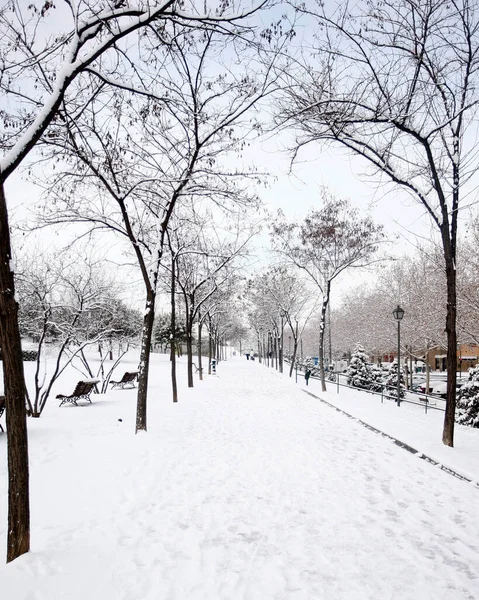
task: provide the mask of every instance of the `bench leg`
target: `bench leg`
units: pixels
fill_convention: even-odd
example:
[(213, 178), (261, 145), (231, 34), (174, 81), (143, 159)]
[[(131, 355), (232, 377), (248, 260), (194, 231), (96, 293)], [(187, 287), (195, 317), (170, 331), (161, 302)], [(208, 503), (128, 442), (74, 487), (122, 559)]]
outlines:
[(63, 399), (59, 406), (60, 408), (63, 404), (67, 403), (70, 403), (75, 406), (77, 406), (76, 400), (75, 398), (63, 397)]

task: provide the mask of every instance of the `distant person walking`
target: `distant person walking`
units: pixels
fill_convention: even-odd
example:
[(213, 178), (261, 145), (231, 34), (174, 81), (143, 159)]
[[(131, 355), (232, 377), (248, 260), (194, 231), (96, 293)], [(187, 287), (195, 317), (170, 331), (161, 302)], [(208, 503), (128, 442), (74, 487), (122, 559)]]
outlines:
[(309, 384), (309, 379), (311, 375), (311, 371), (310, 369), (306, 369), (304, 376), (307, 387)]

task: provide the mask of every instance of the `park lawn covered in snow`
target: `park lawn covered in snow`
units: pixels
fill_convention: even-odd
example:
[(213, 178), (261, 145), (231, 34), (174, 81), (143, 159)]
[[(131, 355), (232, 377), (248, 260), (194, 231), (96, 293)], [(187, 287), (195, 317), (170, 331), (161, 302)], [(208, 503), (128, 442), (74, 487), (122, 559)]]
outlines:
[[(327, 393), (321, 392), (320, 380), (310, 379), (307, 390), (345, 412), (392, 436), (461, 476), (467, 477), (474, 485), (479, 485), (479, 429), (455, 424), (455, 433), (454, 448), (447, 447), (441, 442), (444, 419), (444, 411), (445, 401), (431, 397), (427, 413), (424, 406), (419, 404), (418, 396), (406, 393), (406, 399), (411, 399), (414, 403), (402, 401), (399, 408), (393, 400), (384, 398), (382, 404), (380, 395), (341, 386), (339, 392), (336, 384), (327, 382)], [(300, 374), (297, 379), (302, 383)]]
[[(307, 394), (302, 379), (297, 384), (257, 363), (238, 357), (219, 364), (217, 374), (187, 390), (184, 358), (180, 362), (181, 385), (178, 405), (171, 403), (168, 359), (164, 356), (152, 355), (147, 433), (134, 436), (136, 390), (114, 390), (103, 396), (92, 396), (93, 404), (61, 407), (52, 398), (41, 419), (28, 421), (31, 462), (32, 551), (8, 565), (0, 565), (0, 597), (10, 600), (182, 600), (431, 599), (478, 598), (479, 584), (479, 488), (455, 478)], [(414, 407), (381, 404), (378, 399), (352, 390), (322, 392), (315, 381), (307, 389), (351, 413), (354, 408), (364, 421), (393, 428), (393, 433), (417, 448), (441, 454), (439, 418)], [(477, 477), (477, 453), (468, 464), (469, 442), (478, 441), (478, 431), (457, 428), (458, 449), (447, 449), (446, 457)], [(6, 436), (0, 436), (0, 547), (6, 549)], [(70, 393), (79, 376), (72, 368), (53, 392)], [(131, 369), (134, 362), (121, 365), (118, 373)]]

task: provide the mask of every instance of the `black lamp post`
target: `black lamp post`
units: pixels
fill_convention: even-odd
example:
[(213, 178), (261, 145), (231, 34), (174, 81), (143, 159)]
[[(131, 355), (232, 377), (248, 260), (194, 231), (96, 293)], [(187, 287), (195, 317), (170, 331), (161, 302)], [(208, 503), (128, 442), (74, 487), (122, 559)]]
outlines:
[(398, 369), (397, 378), (397, 406), (400, 407), (400, 347), (400, 323), (404, 315), (404, 310), (398, 305), (396, 309), (393, 311), (393, 315), (398, 325), (398, 354), (397, 371)]

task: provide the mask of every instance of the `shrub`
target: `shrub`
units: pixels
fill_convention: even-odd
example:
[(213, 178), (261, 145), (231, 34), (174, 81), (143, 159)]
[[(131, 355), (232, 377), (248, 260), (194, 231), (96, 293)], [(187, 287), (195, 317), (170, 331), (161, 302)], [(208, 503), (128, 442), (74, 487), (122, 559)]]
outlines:
[(456, 414), (456, 421), (461, 424), (467, 425), (472, 427), (479, 428), (479, 365), (476, 366), (468, 370), (469, 375), (468, 380), (460, 389), (457, 395)]
[(350, 363), (347, 370), (347, 381), (348, 385), (355, 387), (366, 389), (370, 389), (373, 380), (371, 367), (368, 361), (368, 357), (361, 345), (358, 344), (355, 348), (352, 354)]
[[(392, 397), (397, 398), (398, 369), (397, 361), (394, 361), (390, 366), (388, 375), (385, 382), (386, 390), (387, 394)], [(402, 368), (400, 368), (400, 398), (405, 398), (405, 382)]]
[[(22, 355), (23, 361), (33, 361), (37, 360), (38, 352), (35, 350), (22, 350)], [(1, 349), (0, 351), (0, 360), (3, 360)]]

